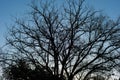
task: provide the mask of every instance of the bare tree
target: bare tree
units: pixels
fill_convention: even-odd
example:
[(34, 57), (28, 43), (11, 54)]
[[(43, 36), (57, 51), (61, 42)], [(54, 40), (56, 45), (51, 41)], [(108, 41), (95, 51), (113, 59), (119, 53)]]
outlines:
[(62, 7), (57, 6), (57, 4), (54, 4), (54, 0), (53, 2), (48, 2), (42, 1), (41, 0), (40, 5), (34, 4), (30, 5), (32, 9), (29, 18), (30, 16), (29, 20), (16, 20), (16, 24), (10, 31), (10, 35), (6, 38), (13, 51), (11, 55), (14, 55), (16, 59), (22, 57), (28, 59), (31, 63), (31, 64), (35, 66), (39, 65), (43, 67), (50, 73), (57, 76), (61, 77), (65, 76), (67, 80), (73, 80), (78, 74), (82, 74), (84, 71), (84, 75), (81, 77), (87, 78), (87, 76), (93, 73), (100, 73), (105, 74), (111, 70), (116, 67), (119, 67), (120, 59), (120, 52), (119, 54), (120, 42), (120, 21), (119, 19), (115, 20), (111, 20), (106, 16), (102, 15), (99, 11), (95, 11), (90, 9), (83, 5), (84, 4), (84, 0), (67, 0)]

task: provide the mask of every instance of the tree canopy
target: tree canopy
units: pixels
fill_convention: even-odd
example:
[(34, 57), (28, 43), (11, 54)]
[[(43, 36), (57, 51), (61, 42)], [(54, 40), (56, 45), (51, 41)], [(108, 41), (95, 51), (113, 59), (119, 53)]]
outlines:
[(120, 65), (120, 43), (120, 19), (113, 20), (106, 16), (105, 16), (98, 11), (92, 10), (85, 6), (84, 4), (84, 0), (66, 0), (62, 6), (58, 6), (53, 0), (53, 2), (46, 1), (41, 0), (39, 4), (33, 3), (30, 5), (31, 9), (31, 12), (27, 15), (29, 15), (29, 19), (17, 19), (15, 24), (11, 30), (9, 35), (6, 39), (10, 47), (11, 52), (9, 53), (12, 57), (6, 57), (6, 62), (16, 60), (22, 58), (23, 58), (30, 62), (31, 65), (35, 67), (39, 65), (40, 66), (42, 66), (49, 74), (60, 77), (61, 78), (65, 77), (66, 80), (73, 80), (80, 75), (81, 75), (80, 80), (84, 80), (91, 74), (102, 74), (102, 75), (111, 73), (110, 71), (114, 68), (115, 70), (119, 69)]
[(19, 61), (18, 59), (16, 63), (11, 65), (12, 66), (8, 66), (8, 67), (4, 69), (4, 77), (9, 80), (63, 80), (65, 79), (61, 79), (57, 76), (55, 76), (46, 71), (45, 69), (40, 66), (34, 67), (34, 68), (29, 65), (31, 64), (29, 64), (24, 60), (20, 59)]

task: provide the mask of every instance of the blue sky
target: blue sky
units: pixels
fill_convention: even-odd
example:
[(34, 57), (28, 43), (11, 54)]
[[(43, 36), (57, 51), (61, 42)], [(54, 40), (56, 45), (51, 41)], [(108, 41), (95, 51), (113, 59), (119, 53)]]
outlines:
[[(32, 1), (30, 0), (0, 0), (0, 47), (4, 45), (5, 43), (5, 35), (7, 35), (7, 27), (9, 27), (11, 26), (12, 23), (13, 25), (14, 19), (13, 17), (23, 17), (24, 15), (25, 13), (26, 15), (28, 8), (29, 10), (28, 4)], [(116, 19), (119, 15), (120, 17), (120, 9), (119, 4), (120, 6), (120, 0), (86, 0), (86, 4), (93, 7), (94, 8), (96, 9), (94, 10), (103, 10), (103, 14), (104, 13), (109, 16), (111, 17), (109, 18)]]
[(32, 1), (30, 0), (0, 0), (0, 47), (2, 47), (5, 43), (5, 37), (7, 34), (8, 29), (7, 31), (8, 27), (10, 27), (14, 22), (14, 17), (23, 17), (23, 15), (27, 13), (28, 7), (29, 9), (28, 4)]
[(94, 7), (95, 9), (99, 10), (103, 10), (103, 11), (106, 15), (110, 16), (110, 18), (116, 19), (119, 15), (120, 17), (120, 0), (87, 0), (87, 4)]

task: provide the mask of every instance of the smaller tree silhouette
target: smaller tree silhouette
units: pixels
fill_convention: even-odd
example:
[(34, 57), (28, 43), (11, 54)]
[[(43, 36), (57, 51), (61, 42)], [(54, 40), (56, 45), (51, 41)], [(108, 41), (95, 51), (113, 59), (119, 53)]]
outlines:
[(35, 67), (35, 69), (32, 69), (28, 63), (27, 65), (27, 62), (25, 60), (21, 59), (17, 61), (16, 64), (12, 64), (12, 65), (7, 67), (6, 69), (5, 67), (4, 75), (6, 79), (13, 80), (62, 80), (64, 79), (60, 79), (58, 76), (54, 76), (48, 72), (43, 68), (40, 66)]

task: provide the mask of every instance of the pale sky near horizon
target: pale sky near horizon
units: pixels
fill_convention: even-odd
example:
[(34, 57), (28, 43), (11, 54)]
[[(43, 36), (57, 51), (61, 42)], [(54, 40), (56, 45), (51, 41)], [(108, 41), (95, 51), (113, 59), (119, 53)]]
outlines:
[[(0, 47), (2, 47), (5, 43), (5, 37), (7, 34), (8, 28), (6, 28), (12, 26), (10, 25), (14, 23), (13, 17), (23, 17), (29, 8), (28, 4), (32, 1), (30, 0), (0, 0)], [(86, 5), (92, 6), (92, 7), (96, 9), (94, 10), (101, 10), (107, 15), (111, 17), (109, 18), (116, 19), (119, 15), (120, 17), (120, 6), (119, 8), (120, 4), (120, 0), (86, 0)], [(59, 3), (59, 1), (61, 0), (58, 0), (58, 5)]]

